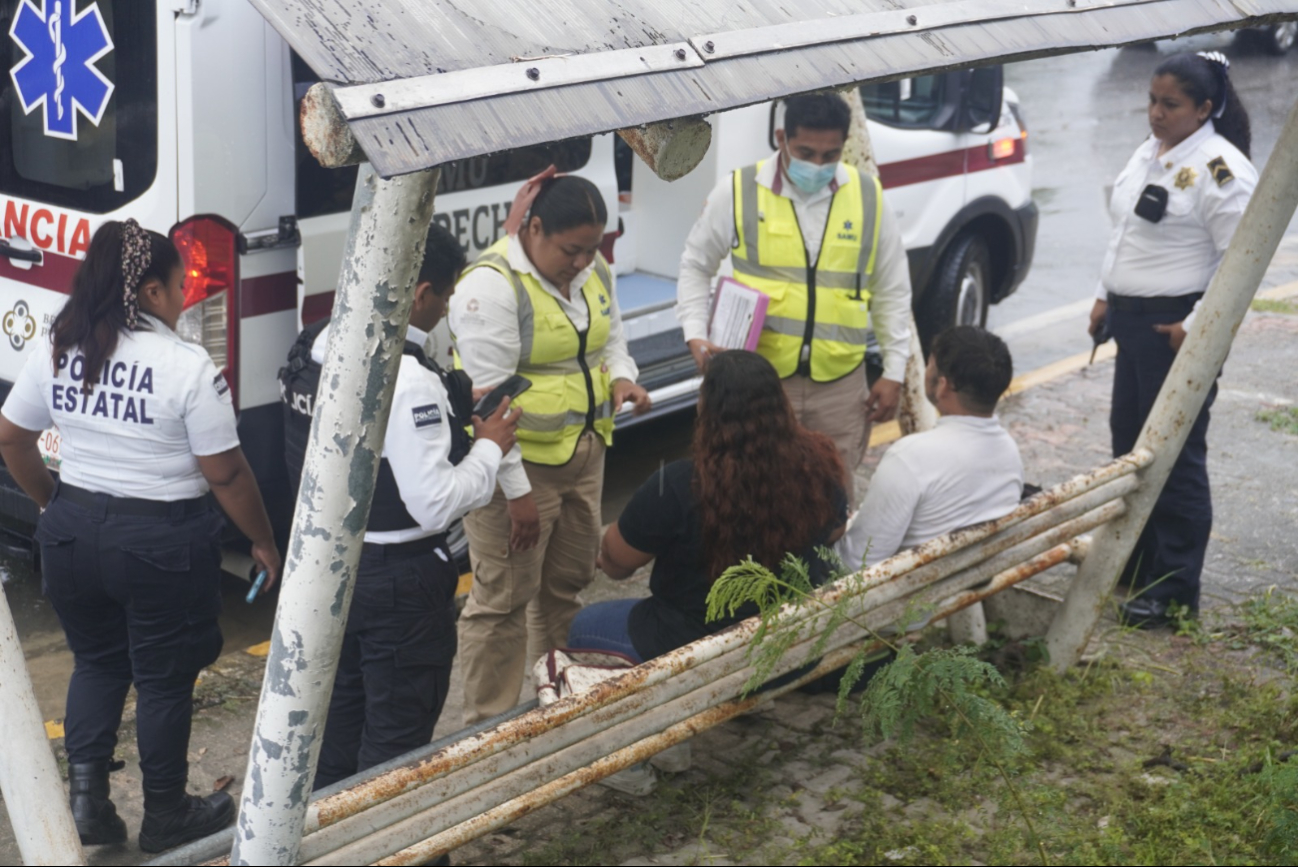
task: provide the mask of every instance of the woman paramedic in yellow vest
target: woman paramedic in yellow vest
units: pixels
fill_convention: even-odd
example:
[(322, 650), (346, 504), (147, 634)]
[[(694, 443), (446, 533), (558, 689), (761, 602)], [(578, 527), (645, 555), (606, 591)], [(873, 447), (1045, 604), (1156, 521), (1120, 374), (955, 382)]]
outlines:
[(517, 235), (507, 235), (483, 253), (461, 279), (450, 305), (450, 325), (460, 364), (478, 386), (494, 386), (517, 372), (534, 385), (513, 403), (524, 410), (518, 426), (518, 446), (504, 457), (492, 503), (464, 518), (475, 579), (461, 619), (461, 658), (465, 674), (465, 723), (471, 724), (507, 710), (517, 704), (527, 664), (551, 647), (563, 646), (572, 619), (580, 608), (575, 596), (592, 580), (602, 525), (600, 511), (605, 449), (611, 442), (616, 408), (629, 401), (638, 415), (651, 407), (647, 392), (635, 382), (639, 372), (627, 349), (609, 264), (599, 252), (607, 220), (607, 208), (597, 188), (585, 178), (568, 176), (540, 179), (528, 216)]

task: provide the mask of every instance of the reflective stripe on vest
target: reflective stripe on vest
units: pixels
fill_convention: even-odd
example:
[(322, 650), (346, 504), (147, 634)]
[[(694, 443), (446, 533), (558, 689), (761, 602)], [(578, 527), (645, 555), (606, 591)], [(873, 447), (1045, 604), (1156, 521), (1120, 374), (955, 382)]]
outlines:
[[(864, 360), (869, 329), (869, 282), (875, 266), (883, 198), (878, 180), (870, 175), (866, 184), (857, 170), (844, 165), (849, 177), (833, 194), (821, 247), (814, 269), (808, 265), (806, 245), (791, 201), (756, 182), (761, 163), (733, 172), (736, 237), (731, 263), (737, 280), (768, 295), (770, 300), (757, 351), (769, 360), (782, 378), (803, 371), (819, 382), (836, 380), (854, 371)], [(809, 312), (814, 321), (808, 329)]]
[(609, 372), (598, 362), (600, 352), (607, 342), (611, 324), (611, 274), (607, 261), (598, 253), (590, 275), (580, 291), (589, 313), (587, 330), (579, 333), (555, 297), (545, 290), (533, 275), (512, 270), (507, 259), (508, 238), (503, 238), (484, 251), (468, 270), (486, 266), (506, 277), (515, 291), (521, 350), (517, 372), (532, 381), (532, 387), (513, 402), (524, 410), (517, 432), (524, 459), (537, 464), (562, 465), (571, 460), (582, 432), (590, 426), (610, 445), (614, 423)]

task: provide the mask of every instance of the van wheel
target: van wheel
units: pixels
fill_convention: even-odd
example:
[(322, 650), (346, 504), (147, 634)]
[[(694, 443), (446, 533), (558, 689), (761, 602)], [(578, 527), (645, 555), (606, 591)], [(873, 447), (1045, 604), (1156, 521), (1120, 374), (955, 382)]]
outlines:
[(1298, 21), (1290, 21), (1268, 27), (1262, 34), (1264, 46), (1269, 53), (1276, 55), (1282, 55), (1288, 52), (1293, 46), (1298, 36)]
[(991, 272), (989, 252), (986, 243), (979, 234), (966, 234), (957, 238), (946, 251), (928, 291), (922, 299), (917, 317), (922, 347), (927, 354), (933, 338), (947, 328), (957, 325), (985, 325), (988, 309)]

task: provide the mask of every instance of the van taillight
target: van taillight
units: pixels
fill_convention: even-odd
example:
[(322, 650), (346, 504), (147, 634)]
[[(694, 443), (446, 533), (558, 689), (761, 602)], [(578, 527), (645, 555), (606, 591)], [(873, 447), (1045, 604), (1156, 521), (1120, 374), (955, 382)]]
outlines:
[(172, 228), (170, 236), (180, 253), (185, 271), (185, 308), (177, 324), (177, 332), (182, 339), (203, 346), (210, 354), (217, 368), (223, 371), (230, 386), (237, 406), (237, 329), (232, 326), (235, 321), (238, 279), (237, 228), (227, 221), (217, 216), (197, 216), (181, 222)]

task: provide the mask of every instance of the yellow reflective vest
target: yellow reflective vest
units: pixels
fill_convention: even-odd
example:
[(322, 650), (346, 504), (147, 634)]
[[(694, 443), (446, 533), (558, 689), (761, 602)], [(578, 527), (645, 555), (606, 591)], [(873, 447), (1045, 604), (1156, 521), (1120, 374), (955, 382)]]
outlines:
[(875, 266), (882, 204), (881, 186), (874, 176), (863, 178), (855, 168), (844, 166), (850, 178), (834, 192), (819, 255), (816, 262), (808, 263), (806, 246), (791, 201), (756, 182), (760, 163), (733, 172), (736, 239), (731, 256), (735, 279), (769, 296), (769, 304), (757, 351), (771, 362), (782, 379), (800, 373), (822, 383), (839, 379), (856, 370), (864, 361), (868, 332), (869, 282)]
[(513, 402), (524, 410), (516, 432), (524, 461), (557, 467), (571, 460), (582, 432), (590, 427), (610, 446), (614, 424), (609, 370), (600, 362), (601, 351), (608, 340), (611, 323), (611, 273), (607, 261), (598, 252), (591, 273), (580, 290), (589, 312), (587, 329), (579, 332), (554, 296), (545, 290), (534, 275), (515, 271), (508, 263), (508, 237), (504, 237), (483, 252), (468, 270), (486, 266), (508, 279), (516, 294), (520, 344), (519, 373), (533, 382), (532, 387)]

